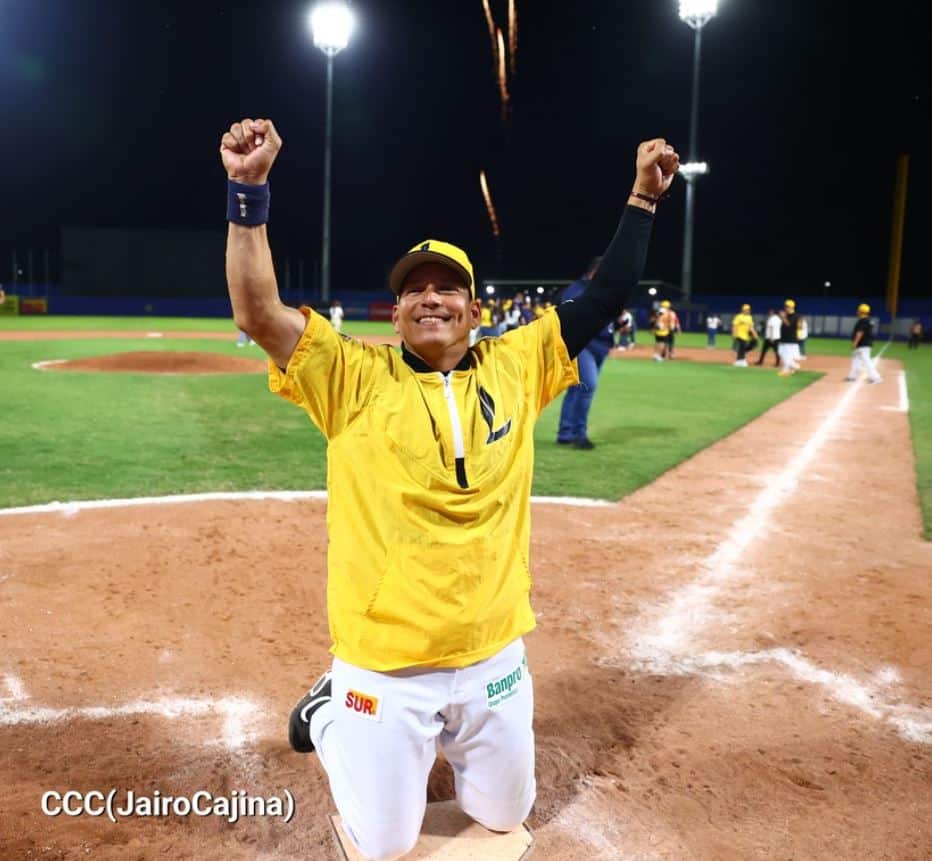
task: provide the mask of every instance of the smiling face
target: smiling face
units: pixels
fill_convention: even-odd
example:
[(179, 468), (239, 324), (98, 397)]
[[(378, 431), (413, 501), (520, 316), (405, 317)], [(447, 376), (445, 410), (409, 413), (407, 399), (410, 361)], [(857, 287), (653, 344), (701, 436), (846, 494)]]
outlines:
[(454, 367), (469, 348), (469, 332), (480, 324), (480, 302), (472, 300), (466, 282), (458, 272), (440, 263), (426, 262), (412, 269), (403, 282), (392, 317), (395, 330), (409, 349), (437, 370), (445, 371)]

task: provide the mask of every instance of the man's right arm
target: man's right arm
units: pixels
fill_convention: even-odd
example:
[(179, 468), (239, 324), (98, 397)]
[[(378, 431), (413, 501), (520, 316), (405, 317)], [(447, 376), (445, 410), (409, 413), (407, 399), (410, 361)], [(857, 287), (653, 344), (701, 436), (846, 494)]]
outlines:
[[(230, 181), (239, 184), (246, 196), (241, 196), (242, 208), (232, 207), (234, 213), (228, 227), (226, 262), (227, 282), (236, 325), (258, 343), (280, 368), (285, 368), (306, 326), (306, 320), (301, 312), (282, 303), (279, 296), (265, 223), (249, 223), (255, 220), (244, 215), (249, 208), (262, 205), (255, 203), (265, 195), (265, 208), (267, 212), (267, 183), (269, 171), (283, 143), (271, 121), (245, 119), (232, 125), (221, 141), (221, 157)], [(242, 224), (232, 220), (241, 215)]]
[(262, 347), (279, 368), (285, 368), (305, 328), (307, 321), (299, 310), (284, 305), (280, 300), (267, 235), (267, 225), (247, 226), (232, 223), (228, 225), (226, 257), (226, 276), (236, 325)]

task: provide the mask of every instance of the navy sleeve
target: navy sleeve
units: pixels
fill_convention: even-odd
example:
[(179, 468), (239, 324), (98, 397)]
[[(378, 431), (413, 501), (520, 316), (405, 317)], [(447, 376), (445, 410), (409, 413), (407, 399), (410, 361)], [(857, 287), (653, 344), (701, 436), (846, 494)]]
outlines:
[(634, 291), (643, 273), (654, 217), (648, 210), (633, 206), (626, 206), (617, 230), (603, 257), (597, 273), (584, 293), (577, 298), (563, 303), (556, 308), (560, 317), (562, 337), (571, 357), (575, 357), (601, 330), (618, 316)]

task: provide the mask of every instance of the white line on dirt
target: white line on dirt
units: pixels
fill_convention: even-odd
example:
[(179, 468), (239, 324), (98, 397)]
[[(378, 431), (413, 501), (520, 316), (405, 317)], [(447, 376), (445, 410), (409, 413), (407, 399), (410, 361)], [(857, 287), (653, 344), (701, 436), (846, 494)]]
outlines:
[(60, 723), (77, 719), (98, 720), (139, 715), (155, 715), (170, 719), (217, 714), (223, 718), (223, 725), (217, 743), (231, 749), (239, 748), (256, 737), (252, 725), (262, 712), (258, 704), (240, 697), (226, 697), (219, 699), (174, 698), (153, 700), (137, 700), (115, 707), (92, 706), (67, 708), (30, 707), (10, 706), (8, 701), (0, 701), (0, 726)]
[(799, 479), (812, 462), (848, 408), (852, 400), (862, 385), (856, 382), (846, 392), (799, 452), (777, 476), (770, 478), (755, 499), (748, 504), (748, 513), (733, 524), (725, 539), (699, 567), (704, 573), (675, 593), (665, 606), (651, 614), (659, 617), (653, 625), (631, 636), (633, 653), (638, 660), (662, 665), (676, 655), (688, 655), (691, 638), (707, 626), (713, 615), (712, 606), (718, 593), (722, 587), (748, 575), (748, 567), (740, 564), (748, 549), (756, 544), (760, 533), (771, 524), (776, 509), (793, 494)]
[(85, 510), (116, 508), (139, 506), (176, 504), (217, 501), (258, 500), (271, 499), (279, 501), (324, 500), (326, 496), (326, 491), (250, 491), (246, 492), (212, 492), (181, 495), (61, 502), (57, 501), (41, 505), (19, 507), (0, 509), (0, 515), (56, 513), (71, 516)]
[(900, 411), (905, 412), (909, 412), (909, 404), (908, 391), (906, 381), (906, 372), (901, 370), (898, 374), (899, 408)]
[(64, 363), (70, 360), (66, 359), (55, 359), (53, 360), (47, 360), (35, 362), (31, 364), (32, 369), (43, 370), (48, 367)]
[[(0, 697), (0, 703), (13, 701), (14, 702), (20, 702), (29, 698), (22, 681), (16, 676), (11, 674), (4, 674), (4, 682), (9, 693), (9, 697)], [(3, 705), (0, 705), (1, 710)]]
[[(774, 520), (776, 509), (791, 498), (798, 481), (838, 425), (861, 386), (859, 381), (849, 388), (800, 451), (748, 506), (749, 513), (735, 522), (724, 540), (700, 566), (700, 576), (674, 593), (671, 599), (651, 613), (652, 621), (646, 628), (634, 631), (629, 640), (635, 668), (648, 672), (670, 675), (698, 673), (720, 667), (737, 667), (772, 662), (782, 663), (796, 678), (823, 687), (835, 700), (857, 708), (875, 719), (890, 721), (906, 740), (932, 745), (932, 711), (884, 701), (880, 687), (820, 668), (795, 652), (781, 648), (749, 653), (694, 653), (692, 642), (716, 617), (714, 605), (722, 588), (753, 575), (753, 570), (740, 563), (746, 551), (757, 544), (760, 536)], [(881, 671), (884, 687), (896, 678), (896, 669), (887, 667)]]
[[(298, 501), (327, 499), (327, 491), (250, 491), (246, 492), (213, 492), (167, 496), (61, 502), (57, 501), (46, 504), (0, 509), (0, 516), (9, 515), (55, 513), (70, 517), (85, 510), (116, 508), (138, 506), (179, 504), (197, 502), (255, 500)], [(611, 507), (618, 503), (603, 500), (571, 497), (532, 497), (531, 502), (537, 504), (556, 504), (580, 507)]]
[(547, 505), (551, 504), (575, 507), (611, 507), (617, 505), (617, 503), (605, 500), (573, 497), (554, 497), (532, 496), (530, 501), (534, 504)]
[(897, 406), (887, 405), (880, 406), (881, 410), (894, 412), (909, 413), (909, 404), (908, 391), (906, 381), (906, 372), (902, 370), (897, 373), (898, 397), (898, 402)]
[(874, 718), (888, 721), (896, 727), (905, 739), (919, 743), (932, 744), (932, 709), (921, 709), (900, 703), (886, 702), (882, 691), (899, 682), (899, 675), (895, 668), (885, 667), (874, 676), (875, 683), (860, 681), (847, 674), (834, 672), (819, 667), (795, 651), (783, 647), (755, 652), (709, 652), (679, 657), (669, 657), (663, 669), (669, 675), (713, 674), (716, 669), (734, 669), (774, 662), (785, 667), (797, 679), (822, 687), (834, 700), (853, 707)]

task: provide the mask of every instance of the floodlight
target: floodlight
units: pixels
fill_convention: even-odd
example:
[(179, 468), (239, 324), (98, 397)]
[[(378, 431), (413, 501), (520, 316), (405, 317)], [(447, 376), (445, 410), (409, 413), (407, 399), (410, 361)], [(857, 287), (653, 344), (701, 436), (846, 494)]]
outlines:
[(679, 172), (684, 178), (689, 179), (697, 175), (706, 175), (709, 171), (708, 164), (705, 162), (687, 162), (679, 166)]
[(717, 12), (717, 0), (679, 0), (679, 14), (680, 18), (692, 27), (697, 28), (704, 26)]
[(333, 55), (346, 48), (355, 26), (355, 17), (348, 5), (340, 0), (326, 0), (315, 5), (310, 14), (310, 25), (315, 45), (329, 55)]

